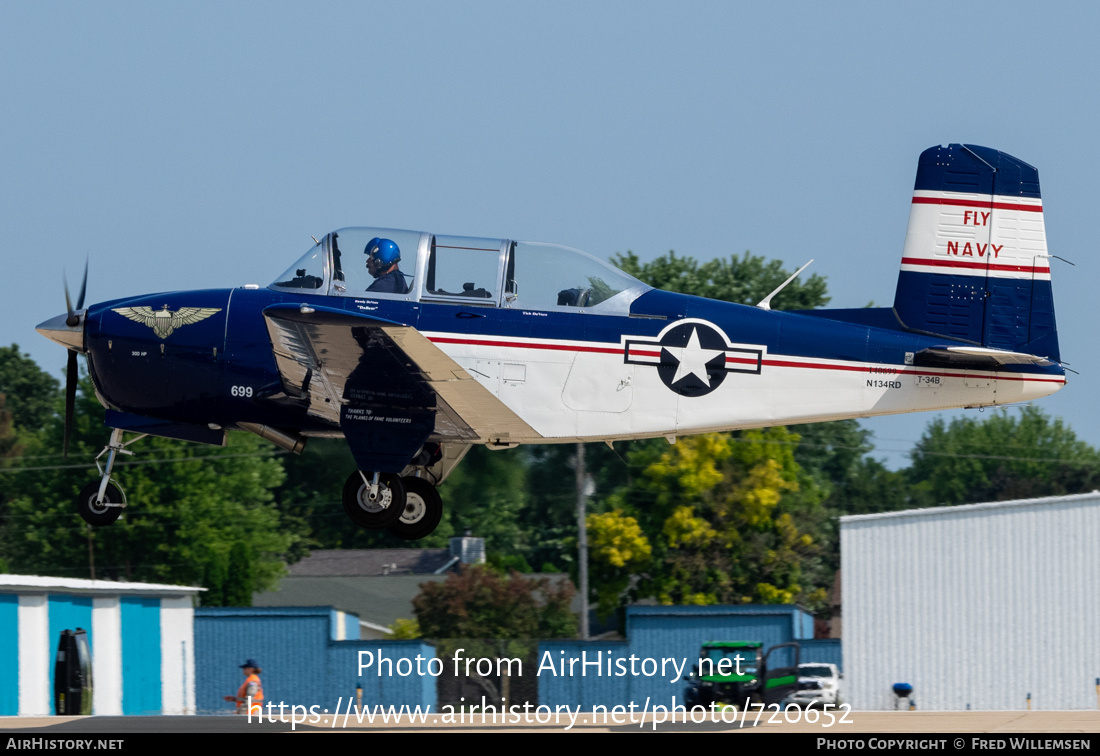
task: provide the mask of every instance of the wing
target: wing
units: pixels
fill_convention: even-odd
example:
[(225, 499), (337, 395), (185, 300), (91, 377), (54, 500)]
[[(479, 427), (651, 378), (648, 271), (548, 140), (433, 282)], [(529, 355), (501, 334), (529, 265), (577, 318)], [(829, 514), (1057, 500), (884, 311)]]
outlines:
[(434, 424), (430, 436), (437, 440), (509, 444), (515, 439), (539, 438), (539, 434), (452, 359), (411, 326), (322, 307), (301, 309), (298, 305), (273, 305), (264, 310), (276, 360), (287, 393), (308, 403), (308, 414), (346, 427), (348, 413), (360, 411), (428, 412)]

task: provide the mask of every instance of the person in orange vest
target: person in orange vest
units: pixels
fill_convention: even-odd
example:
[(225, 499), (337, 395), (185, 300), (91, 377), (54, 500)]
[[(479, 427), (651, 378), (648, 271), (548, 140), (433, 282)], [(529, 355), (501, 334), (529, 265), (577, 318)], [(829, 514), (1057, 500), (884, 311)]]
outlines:
[(262, 714), (263, 689), (259, 676), (261, 669), (253, 659), (249, 658), (240, 667), (246, 677), (235, 696), (225, 696), (224, 700), (236, 703), (236, 714), (249, 713), (249, 696), (251, 699), (251, 714), (258, 716)]

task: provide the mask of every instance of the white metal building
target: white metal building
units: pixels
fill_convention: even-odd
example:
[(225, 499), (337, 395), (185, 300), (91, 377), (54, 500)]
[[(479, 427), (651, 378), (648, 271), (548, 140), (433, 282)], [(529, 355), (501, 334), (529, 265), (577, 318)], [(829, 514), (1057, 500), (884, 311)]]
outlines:
[(93, 667), (93, 714), (102, 715), (168, 713), (172, 714), (194, 713), (195, 679), (193, 630), (194, 598), (203, 588), (154, 584), (17, 575), (0, 575), (0, 715), (44, 715), (53, 713), (52, 687), (58, 639), (62, 630), (84, 629), (88, 635)]
[(893, 684), (911, 683), (919, 710), (1019, 710), (1031, 706), (1032, 710), (1096, 709), (1100, 679), (1100, 491), (1088, 494), (841, 517), (841, 544), (846, 698), (856, 710), (894, 709)]

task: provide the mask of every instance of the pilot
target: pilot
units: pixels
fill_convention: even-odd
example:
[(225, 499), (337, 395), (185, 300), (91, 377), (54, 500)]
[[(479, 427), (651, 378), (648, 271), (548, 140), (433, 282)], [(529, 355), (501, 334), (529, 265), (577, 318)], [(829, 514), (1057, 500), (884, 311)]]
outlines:
[(366, 245), (364, 252), (367, 256), (366, 266), (368, 271), (376, 280), (368, 287), (367, 291), (381, 293), (389, 293), (404, 294), (408, 293), (409, 289), (404, 276), (397, 266), (400, 261), (400, 251), (398, 245), (391, 240), (375, 237)]

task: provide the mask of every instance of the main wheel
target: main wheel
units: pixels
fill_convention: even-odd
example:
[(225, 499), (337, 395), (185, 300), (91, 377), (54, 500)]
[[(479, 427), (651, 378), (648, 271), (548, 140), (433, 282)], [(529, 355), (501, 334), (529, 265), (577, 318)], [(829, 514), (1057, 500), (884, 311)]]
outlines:
[[(358, 471), (354, 471), (348, 478), (343, 489), (343, 505), (346, 513), (359, 526), (372, 529), (386, 528), (395, 522), (401, 515), (404, 509), (406, 496), (400, 475), (391, 473), (380, 473), (377, 497), (372, 500), (370, 496), (370, 485), (363, 480), (363, 475)], [(366, 473), (368, 481), (374, 476)]]
[(124, 500), (121, 491), (112, 483), (107, 484), (104, 494), (104, 504), (97, 504), (100, 481), (95, 481), (89, 483), (81, 489), (77, 499), (77, 511), (86, 522), (94, 526), (103, 526), (111, 524), (117, 520), (123, 511), (121, 506), (106, 506), (107, 503), (122, 504)]
[(424, 479), (415, 477), (403, 477), (402, 481), (406, 492), (406, 500), (404, 510), (398, 520), (386, 529), (396, 537), (408, 540), (415, 540), (425, 537), (433, 532), (441, 520), (443, 509), (442, 500), (436, 488)]

